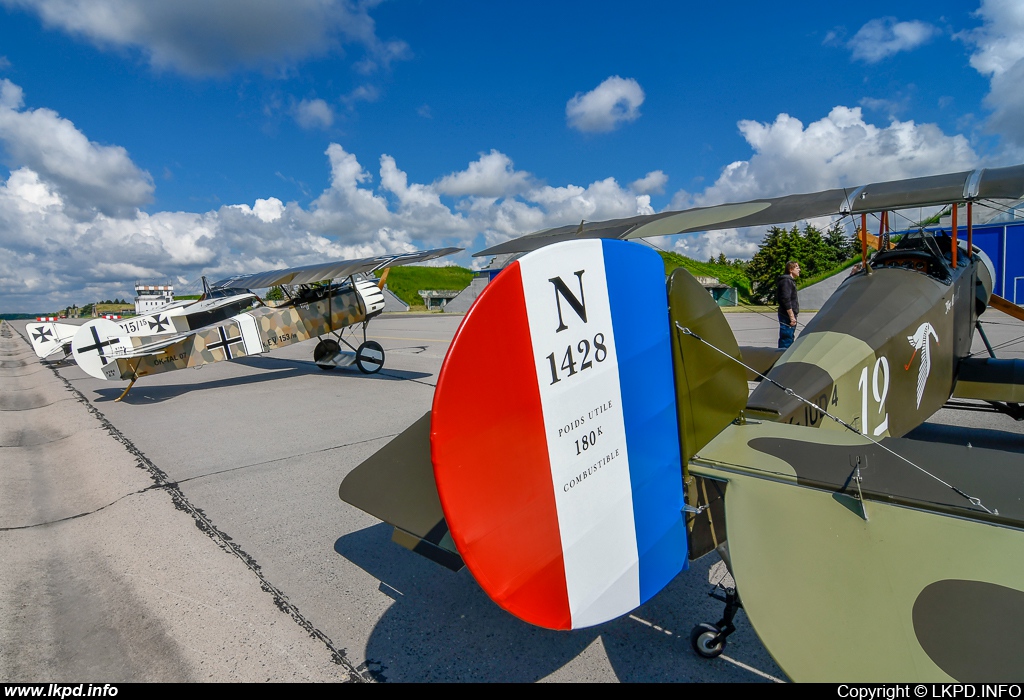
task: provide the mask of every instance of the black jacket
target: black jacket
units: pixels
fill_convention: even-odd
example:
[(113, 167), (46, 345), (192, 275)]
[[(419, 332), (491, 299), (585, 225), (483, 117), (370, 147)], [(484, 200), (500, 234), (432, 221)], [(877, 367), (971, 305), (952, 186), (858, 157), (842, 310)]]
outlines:
[(777, 292), (778, 316), (780, 323), (788, 323), (789, 319), (788, 310), (792, 310), (796, 317), (799, 313), (799, 301), (795, 281), (789, 274), (783, 274), (777, 280)]

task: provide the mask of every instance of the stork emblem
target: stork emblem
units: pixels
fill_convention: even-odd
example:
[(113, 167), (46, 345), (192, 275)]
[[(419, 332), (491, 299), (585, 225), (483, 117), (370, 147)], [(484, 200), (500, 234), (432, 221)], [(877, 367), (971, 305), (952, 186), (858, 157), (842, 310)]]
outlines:
[(908, 371), (915, 355), (919, 352), (921, 357), (919, 367), (917, 387), (917, 406), (919, 410), (925, 387), (931, 368), (929, 335), (933, 338), (938, 345), (939, 339), (932, 325), (924, 321), (913, 335), (907, 337), (910, 344), (915, 350), (905, 367)]

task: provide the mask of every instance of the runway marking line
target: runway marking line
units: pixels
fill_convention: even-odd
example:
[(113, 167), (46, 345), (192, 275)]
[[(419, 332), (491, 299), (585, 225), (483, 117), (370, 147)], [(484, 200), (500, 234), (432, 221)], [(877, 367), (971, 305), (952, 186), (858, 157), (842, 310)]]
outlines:
[[(722, 654), (719, 658), (745, 670), (777, 683), (784, 683), (787, 682), (783, 680), (761, 671), (735, 659)], [(678, 639), (684, 638), (651, 622), (630, 614), (628, 617), (633, 620), (655, 630)]]
[(445, 343), (449, 344), (453, 341), (451, 339), (445, 340), (439, 339), (404, 337), (395, 337), (372, 334), (372, 338), (389, 339), (400, 340), (417, 341), (428, 342)]

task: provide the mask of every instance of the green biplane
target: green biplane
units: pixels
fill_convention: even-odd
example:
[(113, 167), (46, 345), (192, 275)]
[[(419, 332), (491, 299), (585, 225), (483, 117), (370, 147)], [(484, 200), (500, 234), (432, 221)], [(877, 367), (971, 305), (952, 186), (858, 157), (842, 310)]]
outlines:
[[(552, 332), (587, 330), (564, 351), (548, 353), (535, 326), (516, 326), (514, 309), (488, 302), (503, 292), (488, 287), (465, 318), (441, 370), (433, 410), (348, 475), (340, 486), (340, 498), (395, 526), (393, 540), (454, 569), (465, 563), (494, 601), (526, 620), (562, 629), (599, 623), (595, 608), (622, 614), (621, 600), (643, 601), (645, 545), (640, 545), (641, 515), (634, 502), (637, 538), (620, 557), (615, 536), (578, 571), (568, 571), (581, 543), (594, 533), (606, 532), (620, 502), (604, 495), (563, 506), (566, 493), (588, 475), (592, 484), (633, 466), (622, 458), (608, 425), (641, 420), (626, 398), (626, 378), (608, 405), (619, 412), (588, 434), (605, 456), (579, 472), (574, 461), (589, 441), (577, 426), (590, 420), (595, 396), (607, 396), (594, 347), (611, 356), (610, 327), (621, 335), (625, 322), (599, 327), (601, 314), (645, 304), (655, 320), (639, 331), (652, 337), (644, 362), (664, 356), (674, 394), (672, 427), (680, 467), (682, 531), (670, 522), (653, 540), (679, 539), (691, 561), (717, 550), (729, 566), (738, 588), (720, 591), (727, 610), (719, 622), (696, 625), (690, 640), (703, 657), (720, 655), (741, 606), (772, 656), (792, 679), (803, 681), (1021, 681), (1024, 671), (1024, 462), (1019, 453), (913, 440), (903, 437), (955, 397), (980, 400), (1018, 420), (1024, 417), (1024, 360), (970, 354), (980, 317), (992, 306), (1023, 321), (1024, 310), (993, 294), (994, 269), (972, 240), (974, 202), (1024, 198), (1023, 165), (897, 181), (547, 230), (492, 247), (479, 255), (525, 252), (521, 284), (506, 270), (505, 290), (518, 283), (528, 316), (546, 303)], [(861, 268), (849, 275), (785, 353), (739, 347), (720, 309), (692, 275), (678, 268), (667, 279), (667, 290), (641, 302), (593, 285), (590, 239), (623, 239), (788, 222), (829, 215), (852, 217), (865, 235), (868, 216), (902, 209), (952, 205), (953, 223), (942, 231), (918, 229), (891, 245), (883, 225), (877, 252), (863, 244)], [(483, 438), (506, 437), (500, 459), (519, 466), (534, 435), (521, 413), (500, 414), (496, 426), (465, 412), (465, 438), (451, 423), (456, 386), (473, 375), (475, 333), (495, 326), (494, 315), (508, 315), (502, 349), (524, 333), (523, 352), (532, 354), (547, 432), (556, 526), (564, 549), (528, 557), (520, 554), (544, 535), (538, 502), (550, 500), (545, 488), (523, 493)], [(568, 586), (568, 616), (536, 611), (547, 599), (529, 591), (543, 577)], [(547, 412), (576, 403), (583, 408), (573, 424)], [(472, 509), (473, 490), (501, 495), (486, 508)], [(504, 559), (480, 548), (491, 541), (512, 542)], [(509, 367), (519, 359), (501, 354), (486, 361)], [(566, 573), (560, 580), (551, 568), (564, 558)], [(614, 606), (595, 604), (604, 594), (617, 596)], [(639, 442), (629, 444), (629, 459), (645, 451)], [(562, 459), (563, 447), (575, 440), (576, 454)], [(966, 227), (957, 224), (958, 205), (965, 205)], [(634, 360), (618, 359), (622, 377)], [(575, 480), (559, 477), (568, 468), (577, 469)], [(761, 381), (750, 393), (748, 376)]]

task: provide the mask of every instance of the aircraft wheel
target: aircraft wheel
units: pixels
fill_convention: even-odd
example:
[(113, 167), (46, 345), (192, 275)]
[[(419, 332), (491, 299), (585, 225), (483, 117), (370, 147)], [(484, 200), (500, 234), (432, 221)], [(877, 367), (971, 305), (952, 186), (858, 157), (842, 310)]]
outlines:
[[(326, 357), (329, 357), (340, 351), (340, 345), (334, 340), (328, 339), (326, 340), (321, 340), (314, 349), (313, 356), (315, 363)], [(336, 366), (330, 365), (321, 365), (317, 365), (321, 370), (328, 371), (334, 370)]]
[(699, 656), (709, 659), (715, 658), (722, 654), (726, 644), (726, 640), (722, 639), (716, 642), (714, 640), (719, 634), (718, 628), (711, 624), (707, 623), (702, 623), (695, 626), (691, 632), (690, 639), (691, 644), (694, 650)]
[(385, 356), (384, 351), (381, 345), (375, 341), (366, 341), (357, 348), (355, 361), (358, 367), (363, 373), (370, 374), (376, 373), (383, 367)]

